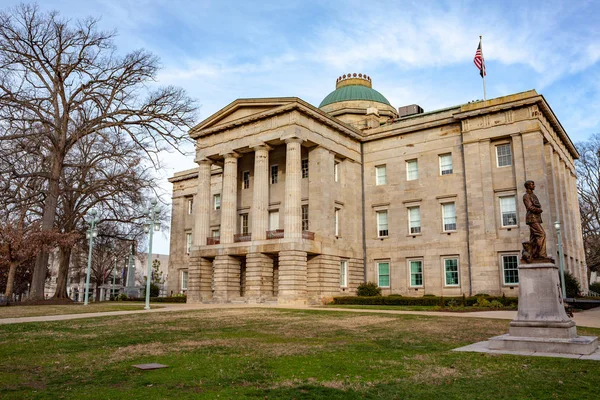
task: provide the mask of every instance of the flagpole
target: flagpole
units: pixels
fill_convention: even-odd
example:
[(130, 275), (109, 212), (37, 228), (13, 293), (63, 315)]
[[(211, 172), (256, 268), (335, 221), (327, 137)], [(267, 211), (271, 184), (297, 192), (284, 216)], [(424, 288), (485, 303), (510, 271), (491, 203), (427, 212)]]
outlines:
[(486, 84), (485, 77), (486, 75), (485, 60), (483, 52), (482, 41), (482, 35), (480, 35), (480, 42), (481, 54), (483, 65), (483, 75), (482, 73), (483, 83), (484, 101), (488, 100), (487, 99), (486, 94)]

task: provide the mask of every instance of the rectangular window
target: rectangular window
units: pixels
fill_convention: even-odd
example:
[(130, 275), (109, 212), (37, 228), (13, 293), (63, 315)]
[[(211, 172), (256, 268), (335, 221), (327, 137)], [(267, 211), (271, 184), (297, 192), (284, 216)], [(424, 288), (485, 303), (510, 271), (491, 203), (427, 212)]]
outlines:
[(243, 181), (242, 189), (248, 189), (250, 186), (250, 171), (243, 171), (242, 175)]
[(410, 160), (406, 162), (407, 176), (407, 180), (414, 180), (418, 179), (418, 161), (416, 160)]
[(383, 288), (384, 287), (390, 287), (390, 263), (388, 262), (379, 262), (377, 263), (378, 275), (378, 286)]
[(219, 210), (221, 207), (221, 195), (219, 194), (215, 194), (213, 197), (213, 204), (214, 210)]
[(343, 259), (340, 263), (340, 286), (343, 287), (347, 287), (348, 267), (348, 261)]
[(190, 254), (192, 243), (192, 233), (186, 233), (186, 254)]
[(443, 231), (456, 231), (456, 218), (455, 203), (453, 202), (451, 203), (446, 203), (442, 204), (443, 222)]
[(188, 271), (186, 270), (182, 270), (181, 273), (181, 290), (187, 290), (188, 288)]
[(409, 220), (409, 230), (410, 234), (417, 234), (421, 233), (420, 206), (415, 206), (417, 207), (412, 207), (408, 208)]
[(212, 232), (212, 237), (215, 238), (215, 239), (220, 237), (220, 230), (218, 229), (214, 229), (210, 232)]
[(504, 196), (500, 198), (500, 206), (502, 222), (502, 227), (515, 226), (517, 225), (516, 200), (515, 196)]
[(496, 146), (497, 164), (498, 167), (508, 166), (512, 165), (512, 155), (510, 142), (506, 144), (498, 145)]
[(269, 230), (272, 231), (279, 229), (279, 211), (270, 211), (269, 214)]
[(380, 165), (382, 166), (377, 166), (375, 167), (376, 171), (376, 185), (385, 185), (387, 182), (386, 169), (386, 165)]
[(448, 175), (453, 173), (452, 155), (450, 154), (439, 155), (440, 170), (440, 174), (443, 175)]
[(188, 215), (191, 215), (193, 212), (193, 200), (194, 199), (191, 198), (187, 199), (187, 205)]
[(243, 213), (245, 214), (240, 214), (240, 233), (244, 235), (246, 235), (249, 233), (248, 222), (249, 218), (247, 213)]
[(423, 269), (422, 260), (409, 260), (410, 272), (410, 287), (418, 287), (423, 286)]
[(309, 160), (307, 159), (303, 159), (301, 160), (302, 178), (308, 178), (309, 170)]
[(459, 286), (459, 275), (458, 262), (458, 258), (443, 258), (444, 266), (445, 286)]
[(378, 237), (386, 237), (389, 235), (388, 226), (388, 213), (387, 209), (382, 211), (377, 211), (376, 213), (377, 225), (377, 233)]
[(334, 218), (335, 228), (334, 226), (335, 232), (335, 236), (338, 237), (340, 236), (340, 209), (336, 208), (335, 209), (334, 214)]
[(334, 161), (334, 180), (335, 182), (339, 182), (339, 161)]
[(278, 183), (278, 165), (272, 165), (271, 168), (271, 184), (275, 184)]
[(519, 283), (518, 272), (518, 256), (515, 254), (511, 254), (509, 255), (502, 255), (501, 258), (503, 273), (503, 281), (504, 285), (516, 285)]
[(301, 209), (302, 215), (302, 230), (304, 231), (308, 231), (309, 229), (308, 209), (308, 205), (302, 205), (302, 211)]

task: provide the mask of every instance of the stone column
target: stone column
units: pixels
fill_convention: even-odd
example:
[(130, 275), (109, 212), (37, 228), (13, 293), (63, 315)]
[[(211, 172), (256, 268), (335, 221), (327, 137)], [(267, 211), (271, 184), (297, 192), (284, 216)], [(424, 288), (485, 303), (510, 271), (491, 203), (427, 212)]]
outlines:
[(268, 229), (268, 214), (269, 192), (269, 152), (272, 148), (265, 144), (253, 147), (255, 151), (254, 180), (251, 228), (252, 240), (262, 240), (266, 239), (266, 232)]
[(211, 196), (211, 168), (212, 160), (204, 159), (199, 161), (197, 192), (194, 204), (194, 223), (193, 246), (206, 246), (206, 240), (209, 234), (210, 226)]
[(211, 300), (213, 296), (212, 294), (213, 286), (213, 264), (211, 260), (204, 258), (200, 258), (199, 265), (200, 276), (199, 287), (200, 301), (206, 301)]
[(236, 230), (237, 208), (237, 160), (240, 156), (234, 152), (224, 154), (223, 183), (221, 209), (221, 220), (220, 243), (223, 244), (233, 243)]
[(301, 211), (301, 145), (302, 139), (295, 137), (284, 140), (287, 144), (286, 157), (285, 188), (284, 221), (284, 238), (302, 238)]
[[(188, 282), (187, 299), (187, 303), (201, 303), (200, 286), (201, 279), (200, 260), (202, 259), (194, 254), (190, 255), (190, 260), (188, 264)], [(179, 275), (179, 279), (181, 278)]]
[(246, 297), (249, 302), (255, 302), (260, 303), (272, 297), (273, 287), (273, 259), (266, 254), (258, 253), (248, 253), (246, 257)]
[(301, 304), (306, 304), (307, 298), (307, 255), (306, 251), (288, 250), (279, 252), (278, 298), (278, 303), (283, 304), (288, 304), (292, 303)]
[(226, 302), (240, 298), (240, 261), (234, 257), (226, 255), (220, 255), (215, 257), (214, 264), (214, 299), (218, 302)]

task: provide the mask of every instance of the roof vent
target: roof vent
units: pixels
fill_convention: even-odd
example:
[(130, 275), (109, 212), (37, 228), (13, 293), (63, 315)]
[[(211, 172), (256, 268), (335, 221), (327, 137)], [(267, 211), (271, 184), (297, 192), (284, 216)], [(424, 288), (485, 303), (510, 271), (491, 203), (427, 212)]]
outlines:
[(411, 105), (404, 106), (398, 108), (398, 117), (400, 118), (412, 115), (418, 114), (422, 114), (424, 111), (419, 105), (413, 104)]

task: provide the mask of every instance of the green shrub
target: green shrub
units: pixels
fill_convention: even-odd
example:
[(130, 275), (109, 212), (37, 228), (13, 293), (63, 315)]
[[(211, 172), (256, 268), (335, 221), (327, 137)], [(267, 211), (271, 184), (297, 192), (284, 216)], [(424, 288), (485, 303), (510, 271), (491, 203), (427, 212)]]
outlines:
[(580, 296), (581, 288), (579, 283), (575, 277), (570, 273), (566, 271), (564, 271), (565, 284), (566, 288), (566, 292), (567, 298), (573, 298), (578, 297)]
[(598, 294), (600, 294), (600, 282), (596, 282), (592, 284), (590, 284), (589, 289), (590, 290)]
[(516, 297), (491, 297), (485, 298), (480, 296), (462, 297), (438, 297), (434, 296), (414, 297), (404, 297), (397, 295), (392, 296), (353, 296), (333, 297), (333, 304), (340, 305), (387, 305), (410, 306), (434, 306), (453, 307), (460, 305), (467, 306), (491, 307), (493, 301), (496, 307), (502, 307), (504, 306), (514, 308), (518, 300)]
[(491, 307), (491, 302), (482, 296), (479, 296), (475, 305), (477, 307), (483, 307), (488, 308), (486, 307)]
[(381, 288), (378, 287), (376, 283), (372, 282), (365, 282), (367, 283), (362, 283), (358, 286), (357, 291), (357, 296), (363, 297), (380, 296), (381, 296)]
[(490, 303), (490, 307), (493, 308), (500, 308), (504, 307), (503, 303), (497, 300), (492, 300)]
[(116, 297), (117, 302), (118, 301), (126, 301), (128, 300), (128, 296), (126, 294), (122, 293), (120, 294)]

